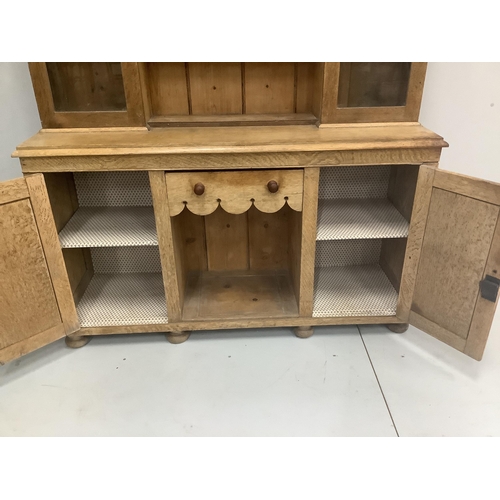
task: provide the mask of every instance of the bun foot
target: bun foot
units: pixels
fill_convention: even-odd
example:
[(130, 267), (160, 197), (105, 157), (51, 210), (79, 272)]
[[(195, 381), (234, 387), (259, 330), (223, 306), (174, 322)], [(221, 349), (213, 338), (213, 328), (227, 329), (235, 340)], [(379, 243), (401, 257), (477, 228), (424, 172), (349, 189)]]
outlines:
[(294, 334), (299, 338), (308, 338), (312, 336), (314, 331), (312, 326), (302, 326), (294, 328)]
[(68, 347), (76, 349), (84, 346), (89, 343), (92, 337), (90, 336), (66, 336), (65, 338), (65, 342)]
[(409, 324), (404, 323), (402, 324), (386, 324), (386, 327), (391, 331), (395, 333), (399, 333), (400, 334), (405, 332), (408, 330)]
[(179, 344), (185, 342), (190, 336), (190, 332), (168, 332), (165, 334), (166, 338), (170, 343), (175, 344)]

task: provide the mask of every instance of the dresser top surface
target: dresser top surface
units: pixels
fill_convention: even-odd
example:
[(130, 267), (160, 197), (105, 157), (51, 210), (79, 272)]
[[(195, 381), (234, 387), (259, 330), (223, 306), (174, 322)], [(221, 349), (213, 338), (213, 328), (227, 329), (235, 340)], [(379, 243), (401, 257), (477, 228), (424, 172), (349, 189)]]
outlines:
[(355, 150), (440, 148), (449, 146), (442, 137), (427, 129), (418, 123), (391, 123), (381, 124), (334, 125), (319, 128), (315, 125), (226, 127), (181, 127), (153, 130), (139, 128), (133, 129), (77, 129), (43, 130), (18, 146), (12, 156), (23, 158), (65, 156), (135, 155), (162, 154), (252, 153), (269, 152), (280, 153), (289, 152), (342, 151)]

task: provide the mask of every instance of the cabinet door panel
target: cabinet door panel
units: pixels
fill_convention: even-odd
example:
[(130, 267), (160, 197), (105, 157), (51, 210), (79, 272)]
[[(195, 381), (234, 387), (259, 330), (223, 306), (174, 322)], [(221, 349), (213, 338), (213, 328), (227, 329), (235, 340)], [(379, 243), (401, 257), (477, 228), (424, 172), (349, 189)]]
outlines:
[[(48, 204), (48, 199), (42, 175), (38, 174), (26, 180), (20, 179), (0, 184), (0, 363), (6, 362), (73, 332), (78, 329), (78, 321), (60, 248), (56, 248), (57, 236), (53, 219), (45, 217)], [(46, 247), (53, 242), (49, 239), (55, 236), (56, 240), (50, 249)]]
[[(481, 359), (495, 311), (497, 300), (489, 300), (480, 294), (480, 282), (488, 276), (500, 276), (500, 230), (498, 223), (500, 211), (499, 205), (491, 202), (496, 198), (492, 194), (500, 195), (500, 185), (447, 172), (436, 171), (434, 179), (425, 231), (416, 278), (410, 317), (410, 323), (477, 360)], [(484, 189), (486, 183), (489, 189)]]

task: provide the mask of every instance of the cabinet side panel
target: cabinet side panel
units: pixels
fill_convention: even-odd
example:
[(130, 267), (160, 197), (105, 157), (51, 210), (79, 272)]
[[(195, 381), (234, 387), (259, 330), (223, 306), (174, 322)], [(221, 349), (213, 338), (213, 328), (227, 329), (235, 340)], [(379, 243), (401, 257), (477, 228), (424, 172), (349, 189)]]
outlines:
[(313, 308), (313, 301), (315, 261), (317, 223), (318, 195), (319, 177), (320, 169), (316, 167), (304, 169), (304, 181), (302, 223), (301, 254), (300, 271), (300, 285), (299, 312), (300, 316), (312, 316)]
[(415, 195), (419, 170), (419, 166), (411, 165), (403, 166), (392, 166), (389, 182), (388, 198), (409, 223), (410, 221)]

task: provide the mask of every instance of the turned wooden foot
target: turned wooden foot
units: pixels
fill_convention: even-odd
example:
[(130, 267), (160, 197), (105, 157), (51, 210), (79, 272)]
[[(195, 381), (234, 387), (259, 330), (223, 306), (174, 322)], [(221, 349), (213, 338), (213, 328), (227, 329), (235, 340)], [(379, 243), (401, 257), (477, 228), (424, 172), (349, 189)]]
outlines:
[(302, 326), (294, 328), (294, 334), (299, 338), (308, 338), (313, 335), (313, 327), (311, 326)]
[(173, 344), (179, 344), (185, 342), (190, 336), (190, 332), (185, 332), (181, 331), (183, 332), (168, 332), (165, 334), (168, 341)]
[(410, 324), (404, 323), (400, 324), (386, 324), (386, 327), (391, 331), (397, 333), (402, 333), (406, 332)]
[(68, 347), (73, 348), (79, 348), (84, 346), (89, 343), (92, 337), (90, 336), (66, 336), (65, 338), (65, 342)]

